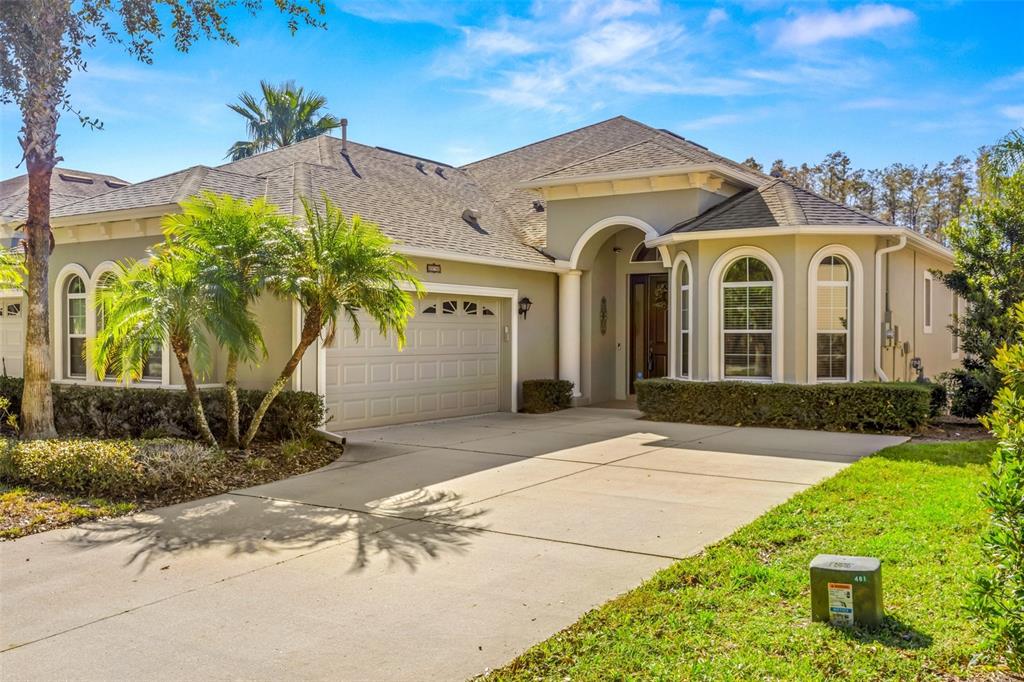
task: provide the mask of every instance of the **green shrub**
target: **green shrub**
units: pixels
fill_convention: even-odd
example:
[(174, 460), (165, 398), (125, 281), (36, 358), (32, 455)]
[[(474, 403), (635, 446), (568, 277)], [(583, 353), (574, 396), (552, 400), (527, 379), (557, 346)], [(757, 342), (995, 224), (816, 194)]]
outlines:
[[(53, 384), (55, 427), (61, 436), (108, 438), (172, 437), (197, 438), (198, 434), (187, 394), (181, 390), (64, 384)], [(259, 439), (273, 441), (305, 437), (324, 422), (326, 408), (318, 395), (308, 392), (284, 391), (275, 399), (262, 422)], [(218, 436), (226, 433), (226, 392), (222, 389), (204, 390), (201, 395), (211, 429)], [(10, 411), (15, 414), (20, 412), (23, 383), (21, 379), (0, 376), (0, 396), (11, 401)], [(241, 425), (246, 425), (265, 394), (263, 390), (239, 390)]]
[(998, 387), (988, 386), (989, 373), (981, 372), (959, 368), (952, 371), (944, 373), (938, 377), (940, 382), (946, 386), (949, 395), (950, 413), (955, 416), (966, 418), (975, 418), (988, 413), (992, 408), (992, 404)]
[(143, 466), (136, 460), (137, 447), (129, 441), (77, 440), (50, 440), (28, 441), (15, 444), (4, 455), (10, 462), (1, 468), (10, 473), (13, 482), (40, 488), (87, 496), (124, 498), (134, 496), (143, 484), (145, 477)]
[(167, 492), (184, 493), (203, 490), (223, 472), (226, 459), (222, 452), (193, 441), (168, 439), (143, 441), (80, 439), (57, 439), (20, 442), (10, 441), (0, 455), (0, 476), (4, 481), (56, 492), (87, 496), (127, 499)]
[(933, 389), (928, 385), (909, 383), (874, 383), (801, 385), (791, 384), (766, 384), (746, 382), (695, 382), (665, 379), (650, 379), (636, 381), (639, 408), (650, 420), (731, 425), (765, 426), (840, 431), (888, 431), (903, 432), (917, 429), (928, 421), (932, 411)]
[(565, 380), (544, 379), (546, 380), (527, 380), (523, 382), (523, 411), (529, 413), (547, 413), (571, 407), (573, 382)]
[[(993, 413), (983, 421), (999, 442), (993, 457), (991, 480), (984, 487), (982, 497), (990, 512), (990, 524), (983, 536), (982, 543), (988, 565), (975, 579), (969, 603), (984, 625), (991, 645), (1017, 673), (1024, 671), (1024, 333), (1019, 344), (999, 350), (993, 364), (1003, 377), (1004, 385), (996, 396)], [(1024, 303), (1016, 307), (1017, 320), (1024, 326)]]

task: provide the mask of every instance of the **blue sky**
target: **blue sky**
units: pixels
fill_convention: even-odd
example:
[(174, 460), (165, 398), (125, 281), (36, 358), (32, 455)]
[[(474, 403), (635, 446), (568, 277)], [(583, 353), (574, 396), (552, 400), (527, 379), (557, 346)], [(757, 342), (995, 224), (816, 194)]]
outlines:
[[(332, 113), (349, 118), (352, 139), (460, 164), (620, 114), (680, 133), (732, 158), (816, 162), (833, 149), (844, 149), (858, 166), (875, 167), (897, 161), (927, 163), (970, 152), (1024, 123), (1024, 49), (1018, 28), (1024, 25), (1024, 3), (784, 3), (771, 0), (705, 4), (650, 0), (581, 0), (477, 3), (452, 0), (328, 0), (327, 31), (304, 29), (292, 38), (279, 14), (269, 9), (254, 19), (240, 13), (232, 25), (240, 46), (203, 42), (185, 56), (164, 45), (151, 66), (136, 62), (113, 46), (101, 45), (88, 53), (89, 71), (75, 74), (70, 88), (75, 106), (105, 122), (103, 131), (83, 130), (72, 116), (62, 117), (60, 149), (67, 167), (111, 173), (136, 181), (196, 164), (218, 165), (232, 142), (245, 134), (241, 119), (224, 106), (243, 90), (257, 90), (259, 80), (292, 80), (327, 95)], [(18, 174), (17, 111), (8, 106), (0, 110), (0, 178)]]

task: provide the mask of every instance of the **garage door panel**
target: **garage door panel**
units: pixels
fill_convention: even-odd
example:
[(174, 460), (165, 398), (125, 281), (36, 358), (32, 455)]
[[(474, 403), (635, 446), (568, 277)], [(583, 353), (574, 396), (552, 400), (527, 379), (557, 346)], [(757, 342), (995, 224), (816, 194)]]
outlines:
[(417, 315), (410, 321), (405, 348), (399, 352), (395, 338), (380, 335), (372, 322), (361, 320), (362, 335), (358, 342), (349, 326), (340, 330), (335, 342), (326, 352), (328, 427), (338, 430), (483, 413), (499, 409), (501, 335), (498, 300), (445, 295), (429, 297), (419, 302)]

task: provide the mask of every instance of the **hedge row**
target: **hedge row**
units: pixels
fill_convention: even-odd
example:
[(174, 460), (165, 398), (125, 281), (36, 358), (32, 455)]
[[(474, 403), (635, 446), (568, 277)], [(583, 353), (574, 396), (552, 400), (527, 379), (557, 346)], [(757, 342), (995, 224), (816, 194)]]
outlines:
[(573, 382), (565, 380), (545, 379), (541, 380), (524, 380), (523, 385), (523, 402), (522, 411), (529, 413), (547, 413), (571, 407)]
[[(56, 430), (63, 437), (112, 438), (155, 438), (160, 437), (199, 438), (190, 402), (184, 390), (53, 384), (52, 389)], [(283, 391), (273, 402), (262, 422), (258, 439), (278, 441), (304, 437), (325, 422), (325, 407), (321, 397), (313, 393), (297, 391)], [(211, 430), (220, 438), (226, 434), (226, 392), (222, 389), (209, 389), (200, 392)], [(18, 378), (0, 377), (0, 395), (11, 401), (10, 413), (20, 414), (23, 380)], [(266, 392), (253, 390), (239, 390), (241, 424), (244, 429)]]
[(764, 384), (744, 382), (694, 382), (665, 379), (637, 380), (638, 407), (649, 420), (729, 425), (764, 426), (836, 431), (902, 432), (916, 430), (928, 421), (940, 399), (935, 393), (935, 385), (906, 383), (876, 383), (797, 385), (793, 384)]

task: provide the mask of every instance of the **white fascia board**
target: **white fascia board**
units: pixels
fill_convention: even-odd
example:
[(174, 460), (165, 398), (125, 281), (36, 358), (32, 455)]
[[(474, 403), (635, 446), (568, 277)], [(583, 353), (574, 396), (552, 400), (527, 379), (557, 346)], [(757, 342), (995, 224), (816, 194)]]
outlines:
[(800, 235), (890, 236), (895, 237), (906, 235), (909, 241), (922, 250), (944, 259), (953, 261), (953, 252), (937, 242), (908, 228), (879, 226), (818, 225), (810, 226), (779, 227), (775, 226), (703, 231), (670, 233), (645, 241), (647, 247), (652, 247), (708, 239), (741, 238)]
[(407, 256), (495, 266), (524, 270), (531, 270), (556, 273), (565, 271), (570, 268), (561, 266), (555, 261), (549, 264), (527, 262), (484, 256), (480, 256), (419, 247), (413, 247), (400, 244), (396, 244), (394, 248), (396, 252)]
[(595, 182), (605, 182), (618, 180), (697, 173), (714, 173), (744, 186), (752, 187), (757, 184), (752, 178), (724, 164), (714, 163), (658, 167), (637, 170), (569, 176), (549, 179), (539, 178), (513, 184), (513, 187), (519, 189), (534, 189)]
[(170, 203), (161, 205), (119, 210), (98, 212), (51, 218), (51, 227), (67, 227), (125, 220), (138, 219), (163, 216), (172, 213), (178, 213), (182, 210), (178, 203)]

